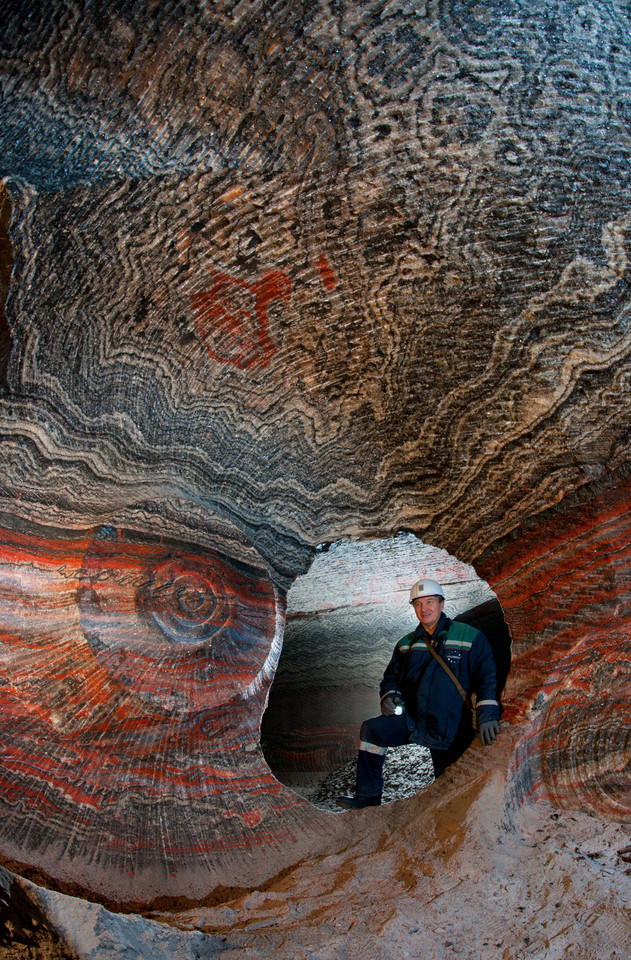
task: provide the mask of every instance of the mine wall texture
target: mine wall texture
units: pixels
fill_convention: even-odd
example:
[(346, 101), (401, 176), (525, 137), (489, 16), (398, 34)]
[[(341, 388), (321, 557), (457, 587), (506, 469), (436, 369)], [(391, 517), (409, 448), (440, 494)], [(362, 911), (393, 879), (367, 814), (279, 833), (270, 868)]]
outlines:
[[(631, 493), (631, 12), (622, 0), (480, 0), (258, 0), (14, 1), (0, 16), (0, 865), (1, 951), (32, 947), (35, 928), (50, 956), (105, 957), (105, 936), (127, 942), (127, 955), (342, 957), (446, 956), (465, 940), (465, 956), (585, 960), (629, 956)], [(486, 624), (499, 651), (503, 727), (497, 746), (474, 745), (456, 766), (416, 797), (357, 814), (322, 810), (286, 784), (274, 763), (323, 772), (349, 758), (386, 651), (400, 636), (386, 607), (429, 571), (442, 575), (461, 617)], [(319, 581), (316, 609), (288, 614), (288, 596), (318, 556), (342, 544), (351, 551), (347, 573)], [(296, 683), (272, 687), (286, 636), (301, 651)], [(434, 566), (415, 560), (415, 542), (427, 546)], [(366, 567), (364, 545), (384, 550)]]

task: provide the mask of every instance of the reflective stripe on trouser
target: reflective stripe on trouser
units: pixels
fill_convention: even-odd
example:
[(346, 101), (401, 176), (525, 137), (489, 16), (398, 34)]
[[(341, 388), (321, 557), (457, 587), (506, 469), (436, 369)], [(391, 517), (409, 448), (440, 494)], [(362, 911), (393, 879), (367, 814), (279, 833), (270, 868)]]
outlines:
[(409, 735), (404, 715), (374, 717), (363, 722), (360, 732), (360, 739), (357, 763), (356, 795), (363, 798), (381, 796), (383, 789), (383, 769), (388, 747), (400, 746), (409, 742)]
[(362, 740), (359, 744), (359, 751), (365, 751), (380, 755), (386, 755), (387, 751), (387, 747), (383, 747), (372, 744)]
[[(360, 732), (360, 746), (357, 762), (356, 791), (358, 797), (372, 797), (381, 795), (383, 791), (383, 768), (388, 747), (399, 746), (410, 742), (405, 716), (382, 716), (369, 719), (363, 723)], [(462, 718), (453, 741), (445, 750), (430, 748), (430, 752), (434, 769), (434, 776), (438, 777), (465, 752), (474, 737), (471, 721), (471, 713), (467, 710), (463, 710)]]

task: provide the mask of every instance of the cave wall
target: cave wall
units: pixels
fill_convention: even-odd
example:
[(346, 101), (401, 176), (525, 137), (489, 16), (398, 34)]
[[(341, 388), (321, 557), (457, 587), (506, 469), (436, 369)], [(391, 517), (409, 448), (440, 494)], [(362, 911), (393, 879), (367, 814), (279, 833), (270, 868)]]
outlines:
[(7, 867), (48, 885), (110, 902), (146, 904), (161, 896), (202, 898), (220, 884), (251, 886), (348, 835), (349, 821), (317, 812), (271, 776), (258, 744), (260, 722), (282, 643), (287, 590), (323, 542), (411, 533), (474, 566), (502, 603), (515, 644), (507, 707), (516, 732), (509, 779), (514, 805), (543, 796), (615, 817), (628, 816), (628, 714), (629, 560), (625, 534), (629, 500), (629, 381), (630, 17), (626, 3), (499, 2), (224, 2), (50, 3), (11, 3), (2, 17), (0, 167), (10, 208), (4, 375), (0, 404), (2, 442), (0, 579), (2, 740), (0, 852)]

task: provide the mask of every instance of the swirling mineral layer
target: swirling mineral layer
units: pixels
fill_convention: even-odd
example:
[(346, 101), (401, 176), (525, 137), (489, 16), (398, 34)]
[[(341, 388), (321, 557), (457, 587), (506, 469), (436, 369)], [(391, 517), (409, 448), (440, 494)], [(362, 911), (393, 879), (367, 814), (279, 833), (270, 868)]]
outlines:
[[(311, 631), (295, 617), (287, 636), (313, 655), (301, 677), (303, 758), (319, 769), (347, 758), (373, 676), (355, 653), (351, 712), (327, 711), (352, 666), (347, 637), (366, 641), (371, 671), (397, 632), (386, 606), (427, 570), (440, 570), (453, 589), (476, 572), (486, 584), (469, 605), (503, 640), (503, 669), (513, 660), (502, 701), (509, 732), (497, 757), (496, 819), (518, 833), (545, 804), (617, 825), (629, 822), (631, 330), (631, 16), (626, 2), (336, 0), (240, 2), (15, 0), (0, 17), (0, 350), (0, 856), (5, 867), (48, 888), (143, 911), (169, 897), (198, 902), (227, 889), (248, 888), (368, 835), (357, 818), (317, 810), (273, 776), (261, 746), (262, 724), (275, 757), (294, 760), (302, 748), (295, 728), (284, 738), (278, 713), (262, 720), (283, 643), (288, 590), (333, 543), (351, 551), (349, 579), (320, 581), (328, 628)], [(393, 544), (397, 565), (373, 556), (375, 576), (366, 580), (364, 543)], [(489, 773), (474, 746), (460, 768), (481, 785)], [(438, 567), (414, 559), (417, 541), (438, 552)], [(442, 817), (439, 782), (419, 804)], [(297, 694), (284, 705), (289, 725)]]

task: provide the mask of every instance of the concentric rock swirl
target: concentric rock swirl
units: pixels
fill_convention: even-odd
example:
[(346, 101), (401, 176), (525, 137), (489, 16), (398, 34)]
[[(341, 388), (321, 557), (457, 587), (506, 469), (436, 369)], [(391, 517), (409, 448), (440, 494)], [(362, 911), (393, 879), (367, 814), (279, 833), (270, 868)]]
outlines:
[[(499, 599), (513, 637), (513, 665), (504, 700), (519, 745), (511, 768), (510, 809), (544, 795), (559, 805), (580, 805), (614, 818), (628, 815), (629, 710), (631, 367), (631, 17), (622, 0), (486, 0), (233, 1), (15, 0), (0, 16), (0, 438), (0, 855), (5, 863), (50, 885), (113, 901), (145, 905), (161, 895), (202, 899), (217, 887), (253, 886), (342, 838), (348, 821), (315, 810), (271, 775), (259, 744), (262, 719), (282, 642), (287, 592), (320, 548), (341, 541), (413, 537), (476, 569)], [(320, 763), (348, 750), (356, 713), (349, 713), (307, 744)], [(403, 589), (398, 575), (380, 584), (386, 598)], [(314, 727), (326, 728), (324, 696)], [(329, 676), (316, 668), (309, 690)]]

